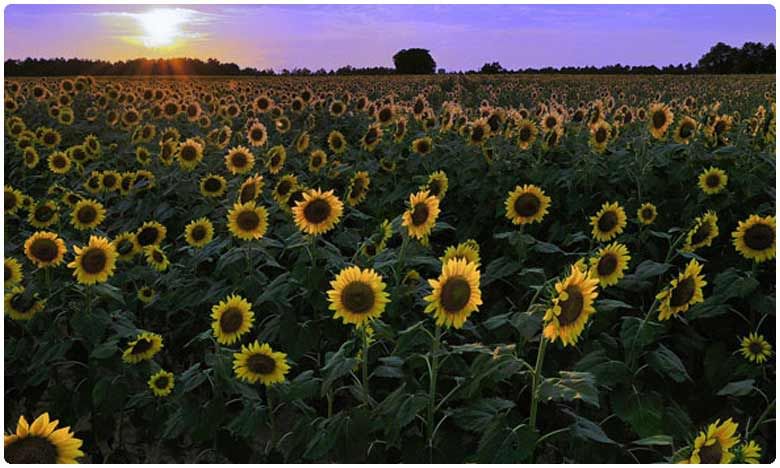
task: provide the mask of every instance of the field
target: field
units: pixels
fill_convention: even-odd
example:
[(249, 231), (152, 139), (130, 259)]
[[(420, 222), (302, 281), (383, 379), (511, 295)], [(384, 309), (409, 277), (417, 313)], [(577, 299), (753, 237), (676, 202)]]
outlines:
[[(127, 78), (7, 79), (5, 85), (5, 334), (5, 430), (5, 460), (107, 462), (341, 462), (536, 463), (769, 462), (775, 459), (775, 76), (586, 76), (448, 75), (403, 77)], [(71, 429), (52, 433), (47, 418)]]

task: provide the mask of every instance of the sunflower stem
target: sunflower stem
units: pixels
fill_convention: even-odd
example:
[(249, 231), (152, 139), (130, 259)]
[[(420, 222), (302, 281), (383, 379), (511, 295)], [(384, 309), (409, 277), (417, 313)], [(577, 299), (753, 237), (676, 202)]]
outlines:
[(277, 434), (275, 421), (274, 410), (274, 404), (271, 390), (270, 386), (266, 386), (266, 402), (268, 409), (269, 418), (271, 434), (271, 445), (270, 449), (273, 450), (276, 448), (277, 440)]
[(90, 315), (92, 314), (92, 285), (88, 285), (87, 284), (85, 293), (86, 307), (87, 314)]
[(530, 410), (529, 425), (532, 431), (536, 432), (536, 423), (539, 399), (539, 386), (541, 382), (541, 373), (548, 340), (543, 336), (542, 334), (533, 375), (532, 390), (532, 397)]
[(361, 362), (362, 372), (362, 381), (365, 403), (369, 408), (371, 406), (370, 399), (368, 368), (368, 361), (369, 339), (368, 341), (369, 334), (367, 328), (368, 324), (364, 324), (361, 328), (363, 350)]
[(745, 440), (749, 440), (753, 434), (764, 421), (768, 415), (771, 410), (775, 408), (776, 404), (776, 398), (771, 402), (760, 416), (756, 422), (750, 429), (746, 436)]
[(435, 403), (436, 389), (439, 361), (439, 350), (442, 333), (442, 327), (437, 325), (432, 341), (431, 362), (429, 377), (429, 401), (426, 428), (431, 463), (433, 456), (433, 438), (434, 434), (433, 429), (434, 415), (436, 407)]

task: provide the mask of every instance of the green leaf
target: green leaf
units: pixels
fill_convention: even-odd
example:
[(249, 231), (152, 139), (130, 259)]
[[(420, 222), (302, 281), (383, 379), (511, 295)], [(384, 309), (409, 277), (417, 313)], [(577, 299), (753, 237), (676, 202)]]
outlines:
[(118, 339), (114, 338), (101, 344), (94, 348), (90, 355), (91, 358), (100, 360), (109, 358), (115, 355), (118, 351)]
[(595, 309), (599, 312), (609, 312), (614, 310), (625, 309), (631, 310), (637, 308), (624, 302), (618, 300), (608, 299), (596, 300), (594, 304)]
[(469, 431), (480, 431), (493, 419), (501, 412), (514, 407), (515, 403), (511, 401), (499, 398), (484, 398), (473, 402), (463, 408), (459, 408), (453, 411), (452, 414), (455, 423), (463, 429)]
[(668, 435), (657, 435), (653, 436), (647, 437), (631, 442), (635, 445), (658, 446), (669, 446), (673, 445), (673, 438)]
[(348, 349), (352, 346), (350, 341), (344, 343), (336, 353), (331, 353), (322, 371), (325, 376), (322, 384), (321, 395), (324, 396), (335, 380), (348, 374), (354, 369), (358, 362), (353, 358), (347, 357)]
[(664, 274), (672, 265), (664, 263), (658, 263), (651, 260), (645, 260), (637, 266), (634, 275), (641, 280), (653, 278)]
[(581, 400), (594, 406), (599, 407), (598, 391), (596, 389), (594, 376), (590, 373), (586, 372), (578, 372), (560, 371), (559, 377), (544, 379), (539, 388), (539, 397), (546, 400), (563, 401), (568, 401)]
[(663, 432), (662, 418), (664, 410), (661, 398), (654, 394), (650, 393), (644, 393), (641, 396), (635, 393), (615, 392), (611, 394), (612, 402), (612, 406), (615, 413), (619, 418), (628, 424), (639, 437), (649, 437)]
[(111, 299), (123, 305), (126, 304), (123, 296), (119, 288), (108, 283), (101, 283), (93, 286), (93, 290), (96, 294), (98, 296)]
[(574, 418), (574, 422), (570, 427), (570, 433), (574, 436), (586, 440), (590, 440), (601, 443), (619, 445), (619, 444), (609, 437), (607, 435), (599, 425), (588, 419), (580, 416), (568, 409), (564, 408), (562, 412), (571, 416)]
[(716, 393), (719, 396), (725, 396), (729, 395), (734, 396), (743, 396), (747, 395), (751, 393), (754, 387), (755, 379), (747, 379), (745, 380), (737, 381), (729, 383)]
[(662, 344), (647, 357), (648, 364), (662, 376), (667, 376), (676, 382), (680, 383), (691, 379), (683, 363), (675, 353)]
[(499, 257), (487, 265), (483, 279), (482, 284), (485, 285), (489, 284), (496, 280), (512, 275), (521, 269), (522, 265), (518, 262), (508, 257)]
[(636, 317), (624, 317), (621, 324), (620, 335), (621, 340), (625, 349), (630, 349), (632, 346), (638, 349), (653, 343), (664, 330), (663, 326), (658, 323), (648, 320), (643, 325), (643, 319)]

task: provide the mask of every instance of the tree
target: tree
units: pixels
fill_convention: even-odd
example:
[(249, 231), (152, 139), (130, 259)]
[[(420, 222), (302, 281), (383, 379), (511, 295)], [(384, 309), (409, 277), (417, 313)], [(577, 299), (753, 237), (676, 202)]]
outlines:
[(404, 49), (396, 53), (393, 57), (396, 73), (405, 74), (433, 74), (436, 69), (436, 63), (427, 49), (414, 48), (410, 49)]
[(507, 72), (499, 62), (494, 62), (490, 63), (486, 63), (481, 67), (480, 73), (485, 74), (496, 74), (503, 73)]
[(708, 51), (705, 55), (701, 57), (698, 63), (699, 72), (707, 73), (720, 74), (732, 72), (735, 68), (738, 57), (738, 49), (721, 42), (719, 42)]

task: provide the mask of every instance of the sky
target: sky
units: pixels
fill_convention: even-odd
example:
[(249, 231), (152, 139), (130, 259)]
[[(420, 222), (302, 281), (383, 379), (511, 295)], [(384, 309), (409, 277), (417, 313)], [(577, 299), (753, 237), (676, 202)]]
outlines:
[(438, 66), (449, 71), (479, 69), (484, 63), (498, 61), (506, 69), (620, 64), (627, 65), (658, 65), (694, 63), (718, 41), (740, 47), (745, 41), (775, 43), (775, 9), (770, 5), (223, 5), (10, 5), (5, 8), (5, 58), (48, 57), (73, 57), (112, 60), (187, 56), (204, 59), (211, 57), (245, 67), (284, 69), (335, 69), (342, 66), (393, 66), (392, 57), (400, 49), (415, 47), (429, 49)]

